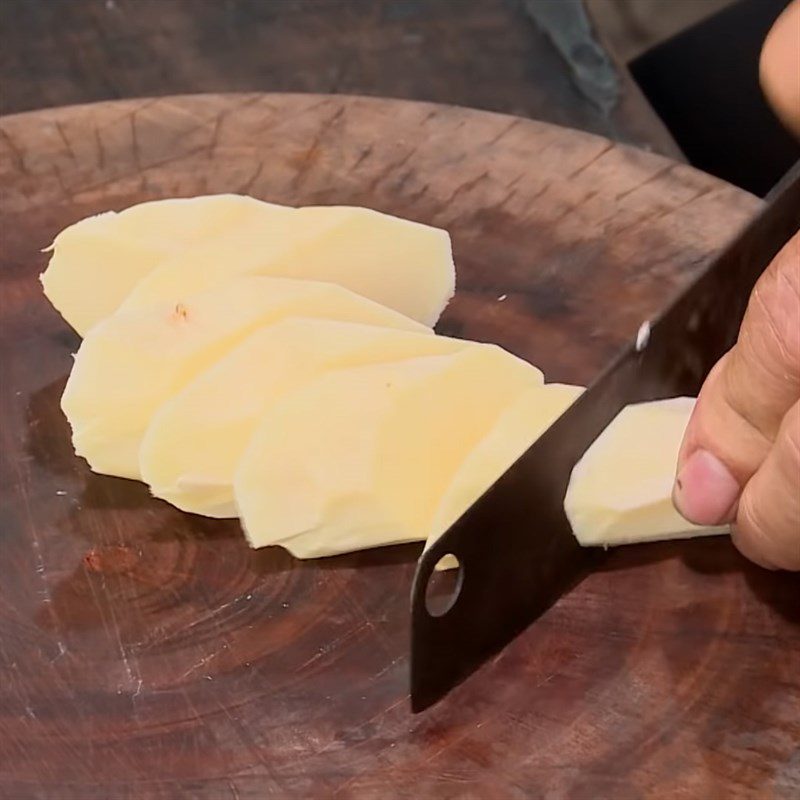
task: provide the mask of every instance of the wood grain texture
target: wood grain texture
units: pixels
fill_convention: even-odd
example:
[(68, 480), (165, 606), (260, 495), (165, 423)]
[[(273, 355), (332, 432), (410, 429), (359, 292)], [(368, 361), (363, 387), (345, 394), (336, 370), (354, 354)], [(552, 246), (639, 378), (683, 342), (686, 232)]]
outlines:
[(414, 718), (408, 705), (408, 594), (418, 547), (409, 546), (299, 563), (279, 549), (249, 550), (235, 523), (189, 517), (154, 499), (139, 484), (91, 474), (73, 452), (58, 401), (78, 341), (44, 299), (36, 278), (47, 260), (42, 250), (60, 228), (88, 214), (152, 198), (234, 190), (281, 203), (359, 203), (449, 228), (453, 234), (459, 289), (440, 326), (443, 332), (497, 342), (542, 366), (552, 379), (585, 382), (759, 205), (753, 197), (684, 166), (586, 134), (499, 115), (426, 104), (323, 96), (240, 95), (125, 101), (11, 116), (0, 122), (1, 321), (0, 606), (0, 796), (16, 798), (248, 799), (529, 798), (541, 799), (796, 798), (800, 787), (800, 608), (797, 578), (749, 566), (724, 539), (623, 548), (484, 668), (433, 709)]
[[(574, 69), (524, 11), (524, 0), (4, 0), (0, 5), (0, 31), (5, 31), (0, 56), (0, 112), (7, 113), (92, 101), (197, 92), (318, 92), (363, 94), (441, 102), (527, 116), (582, 129), (683, 158), (668, 132), (621, 65), (618, 71), (624, 90), (613, 108), (602, 109), (583, 94)], [(581, 71), (592, 72), (593, 65), (577, 47), (573, 56)]]

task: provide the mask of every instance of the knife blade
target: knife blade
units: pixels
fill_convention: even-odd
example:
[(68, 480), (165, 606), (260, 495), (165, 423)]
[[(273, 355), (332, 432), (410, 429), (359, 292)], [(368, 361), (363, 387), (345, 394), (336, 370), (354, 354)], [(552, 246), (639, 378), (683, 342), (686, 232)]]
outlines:
[[(735, 342), (750, 294), (759, 276), (788, 239), (800, 228), (800, 161), (767, 196), (765, 206), (650, 325), (647, 345), (631, 343), (580, 397), (419, 559), (411, 593), (411, 706), (416, 713), (433, 704), (523, 630), (591, 570), (603, 551), (581, 547), (574, 537), (564, 511), (564, 498), (573, 467), (591, 444), (626, 404), (681, 395), (696, 395), (712, 366)], [(435, 617), (426, 606), (426, 591), (437, 562), (446, 554), (454, 554), (460, 564), (457, 583), (449, 609)]]

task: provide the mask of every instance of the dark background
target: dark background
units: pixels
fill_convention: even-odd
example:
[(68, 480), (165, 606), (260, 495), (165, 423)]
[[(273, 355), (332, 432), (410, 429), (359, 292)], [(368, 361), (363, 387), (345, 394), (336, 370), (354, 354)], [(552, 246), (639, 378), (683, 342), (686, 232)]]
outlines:
[(590, 131), (682, 160), (762, 196), (800, 154), (798, 146), (778, 124), (762, 99), (758, 83), (758, 54), (766, 31), (788, 0), (0, 0), (0, 114), (110, 99), (202, 92), (308, 92), (361, 94), (441, 102), (520, 115)]
[[(52, 106), (118, 98), (197, 92), (261, 91), (354, 93), (444, 102), (537, 118), (598, 133), (676, 156), (676, 146), (622, 69), (612, 64), (609, 50), (597, 44), (597, 31), (570, 37), (571, 52), (557, 50), (539, 13), (562, 9), (555, 31), (573, 28), (582, 7), (579, 1), (523, 0), (1, 0), (0, 5), (0, 112), (7, 113)], [(612, 80), (610, 100), (589, 97), (593, 75), (605, 72)], [(581, 62), (594, 43), (603, 55), (596, 63)], [(639, 25), (636, 35), (617, 31), (617, 38), (630, 46), (632, 38), (643, 36)], [(710, 8), (720, 0), (688, 0)], [(601, 9), (614, 10), (617, 0), (606, 0)]]

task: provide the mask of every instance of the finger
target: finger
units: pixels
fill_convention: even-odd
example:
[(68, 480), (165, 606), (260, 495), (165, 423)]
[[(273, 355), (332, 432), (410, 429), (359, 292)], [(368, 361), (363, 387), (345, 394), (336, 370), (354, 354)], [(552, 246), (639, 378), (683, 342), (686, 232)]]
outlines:
[(733, 351), (724, 386), (730, 405), (763, 435), (773, 441), (787, 411), (800, 395), (800, 233), (797, 233), (782, 249), (756, 284), (748, 304), (738, 339)]
[(748, 558), (770, 568), (800, 570), (800, 400), (787, 413), (781, 426), (774, 446), (759, 469), (745, 487), (740, 499), (733, 537), (737, 546)]
[(758, 282), (749, 302), (737, 343), (712, 370), (701, 391), (680, 451), (674, 497), (676, 507), (688, 519), (699, 524), (716, 524), (733, 519), (740, 492), (767, 456), (784, 416), (800, 394), (800, 234), (796, 234), (776, 257)]
[(800, 2), (795, 0), (779, 16), (768, 33), (761, 52), (759, 68), (762, 89), (774, 111), (788, 129), (800, 138), (800, 56)]
[(728, 403), (725, 385), (732, 350), (714, 367), (705, 382), (686, 430), (679, 457), (673, 496), (674, 505), (685, 518), (699, 525), (715, 525), (730, 521), (734, 518), (738, 497), (746, 480), (763, 460), (771, 443)]

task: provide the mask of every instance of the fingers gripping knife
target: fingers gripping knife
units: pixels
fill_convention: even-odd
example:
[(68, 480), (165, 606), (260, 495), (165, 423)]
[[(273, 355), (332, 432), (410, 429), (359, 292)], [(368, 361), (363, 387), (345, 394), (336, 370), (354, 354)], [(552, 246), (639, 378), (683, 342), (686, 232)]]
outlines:
[[(597, 554), (580, 546), (574, 537), (562, 507), (571, 471), (588, 447), (626, 404), (681, 395), (696, 395), (712, 366), (735, 342), (751, 290), (761, 273), (789, 238), (800, 228), (800, 161), (769, 195), (763, 209), (652, 324), (646, 348), (628, 347), (546, 433), (541, 436), (447, 532), (424, 553), (418, 565), (412, 591), (411, 697), (413, 710), (420, 711), (435, 702), (523, 630), (590, 570)], [(452, 552), (460, 563), (457, 594), (451, 607), (442, 616), (432, 616), (426, 607), (426, 589), (437, 561)]]

